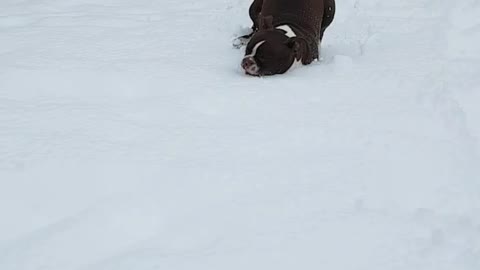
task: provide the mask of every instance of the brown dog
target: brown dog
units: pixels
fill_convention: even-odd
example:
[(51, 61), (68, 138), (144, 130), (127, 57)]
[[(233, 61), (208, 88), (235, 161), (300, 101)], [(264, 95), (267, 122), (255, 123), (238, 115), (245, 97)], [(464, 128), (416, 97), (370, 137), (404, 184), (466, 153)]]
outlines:
[(253, 22), (252, 34), (239, 38), (243, 44), (247, 43), (246, 52), (241, 64), (246, 73), (250, 75), (257, 76), (280, 74), (284, 73), (297, 63), (307, 65), (319, 57), (319, 46), (326, 28), (332, 23), (335, 13), (335, 0), (254, 0), (250, 8), (250, 16)]

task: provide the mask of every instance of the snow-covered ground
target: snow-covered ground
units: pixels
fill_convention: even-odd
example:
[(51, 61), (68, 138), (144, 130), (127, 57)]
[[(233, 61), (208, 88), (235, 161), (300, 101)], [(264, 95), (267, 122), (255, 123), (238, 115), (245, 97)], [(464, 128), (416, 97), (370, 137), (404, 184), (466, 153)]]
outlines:
[(321, 61), (280, 76), (265, 78), (246, 77), (239, 66), (243, 51), (232, 49), (231, 40), (250, 24), (247, 12), (250, 0), (134, 0), (0, 0), (0, 270), (136, 270), (159, 269), (177, 270), (314, 269), (345, 270), (480, 270), (480, 2), (476, 0), (337, 0), (338, 16), (324, 38)]

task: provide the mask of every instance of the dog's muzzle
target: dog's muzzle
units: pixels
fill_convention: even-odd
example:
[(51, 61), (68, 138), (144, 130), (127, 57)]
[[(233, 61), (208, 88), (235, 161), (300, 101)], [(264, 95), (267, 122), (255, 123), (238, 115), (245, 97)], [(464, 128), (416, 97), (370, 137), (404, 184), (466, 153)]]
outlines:
[(255, 76), (258, 76), (259, 74), (260, 69), (253, 56), (248, 56), (244, 58), (243, 59), (241, 65), (247, 74)]

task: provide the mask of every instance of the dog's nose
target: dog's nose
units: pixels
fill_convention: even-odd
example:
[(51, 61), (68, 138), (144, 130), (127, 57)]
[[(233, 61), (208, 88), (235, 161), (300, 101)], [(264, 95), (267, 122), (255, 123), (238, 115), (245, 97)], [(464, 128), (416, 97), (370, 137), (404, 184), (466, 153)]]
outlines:
[(253, 66), (257, 64), (256, 63), (253, 57), (245, 57), (242, 61), (241, 65), (243, 69), (247, 70)]

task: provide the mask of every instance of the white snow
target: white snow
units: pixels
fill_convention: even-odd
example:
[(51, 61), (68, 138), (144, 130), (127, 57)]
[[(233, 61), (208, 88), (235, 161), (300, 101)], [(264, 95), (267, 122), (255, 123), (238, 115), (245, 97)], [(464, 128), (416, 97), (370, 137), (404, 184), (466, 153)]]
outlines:
[(251, 269), (406, 270), (480, 270), (480, 3), (476, 0), (337, 0), (337, 18), (325, 35), (321, 61), (277, 77), (259, 78), (244, 76), (239, 65), (244, 51), (232, 49), (231, 40), (250, 24), (247, 12), (249, 0), (158, 1), (142, 0), (4, 0), (0, 3), (0, 270), (144, 270), (148, 269), (189, 270)]

